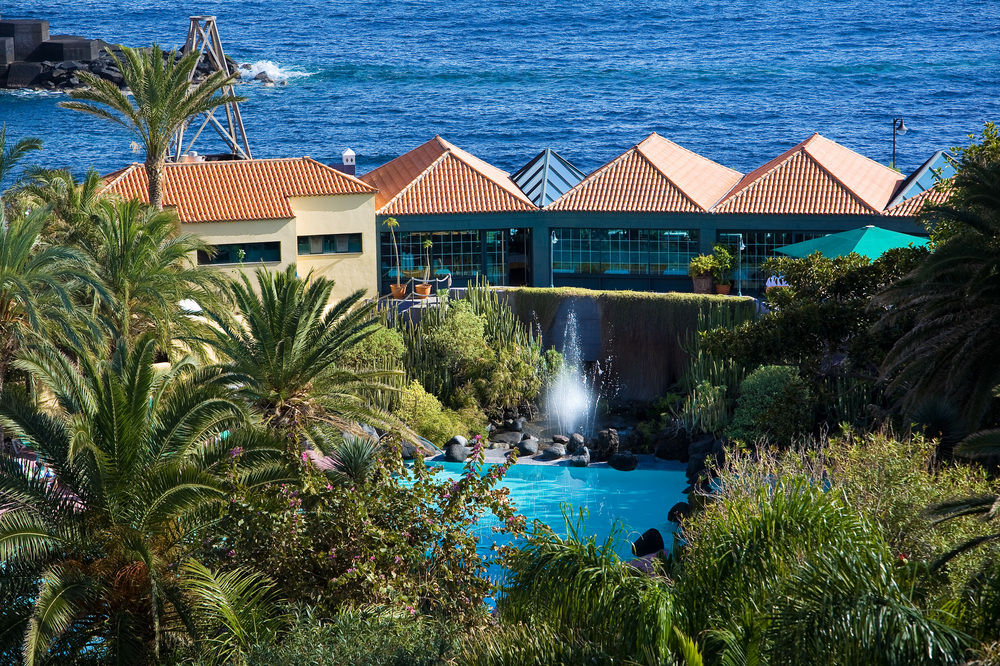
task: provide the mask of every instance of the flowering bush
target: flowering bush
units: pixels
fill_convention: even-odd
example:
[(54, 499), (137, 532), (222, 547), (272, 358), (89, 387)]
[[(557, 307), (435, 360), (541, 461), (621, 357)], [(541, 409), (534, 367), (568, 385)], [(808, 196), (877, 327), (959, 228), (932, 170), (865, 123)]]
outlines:
[(482, 464), (482, 439), (477, 437), (460, 481), (440, 480), (434, 467), (426, 467), (421, 459), (405, 467), (398, 453), (384, 448), (374, 469), (362, 483), (336, 485), (310, 463), (303, 467), (299, 482), (282, 485), (278, 491), (242, 492), (233, 497), (215, 534), (222, 535), (204, 543), (202, 557), (222, 568), (248, 565), (269, 573), (290, 601), (308, 602), (330, 611), (346, 604), (384, 604), (412, 614), (423, 613), (470, 622), (484, 611), (483, 599), (491, 593), (491, 584), (484, 575), (493, 558), (483, 558), (477, 551), (478, 540), (469, 529), (487, 512), (500, 520), (496, 530), (520, 535), (525, 529), (523, 516), (516, 516), (505, 487), (498, 486), (512, 461), (486, 469)]

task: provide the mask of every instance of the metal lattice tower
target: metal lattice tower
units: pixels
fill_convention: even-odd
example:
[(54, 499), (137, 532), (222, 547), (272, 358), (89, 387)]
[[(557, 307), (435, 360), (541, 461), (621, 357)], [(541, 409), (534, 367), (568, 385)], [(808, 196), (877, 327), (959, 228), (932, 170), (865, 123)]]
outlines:
[[(171, 152), (175, 161), (180, 161), (183, 155), (190, 150), (205, 128), (211, 125), (227, 145), (235, 159), (253, 159), (249, 146), (238, 103), (230, 102), (197, 117), (203, 119), (194, 135), (185, 147), (184, 140), (185, 129), (195, 121), (194, 117), (176, 134)], [(182, 51), (184, 55), (197, 50), (202, 56), (206, 56), (214, 71), (221, 71), (227, 74), (233, 73), (224, 53), (219, 35), (215, 16), (191, 16), (187, 39)], [(236, 95), (231, 84), (221, 88), (222, 95)], [(215, 117), (215, 113), (224, 110), (225, 115), (224, 123)], [(188, 79), (193, 80), (196, 68)]]

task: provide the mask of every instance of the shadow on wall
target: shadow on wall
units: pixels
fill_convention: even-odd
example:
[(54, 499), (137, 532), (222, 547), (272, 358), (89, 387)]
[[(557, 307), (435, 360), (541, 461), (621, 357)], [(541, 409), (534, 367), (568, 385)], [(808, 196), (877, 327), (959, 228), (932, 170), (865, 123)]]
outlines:
[(657, 293), (622, 291), (600, 291), (572, 288), (508, 288), (505, 292), (513, 309), (522, 320), (540, 328), (545, 348), (554, 347), (561, 352), (570, 313), (575, 311), (582, 361), (611, 361), (619, 384), (618, 397), (624, 400), (652, 400), (666, 393), (686, 370), (688, 361), (683, 342), (697, 330), (699, 311), (721, 307), (743, 312), (748, 319), (755, 310), (755, 301), (750, 298), (682, 293)]

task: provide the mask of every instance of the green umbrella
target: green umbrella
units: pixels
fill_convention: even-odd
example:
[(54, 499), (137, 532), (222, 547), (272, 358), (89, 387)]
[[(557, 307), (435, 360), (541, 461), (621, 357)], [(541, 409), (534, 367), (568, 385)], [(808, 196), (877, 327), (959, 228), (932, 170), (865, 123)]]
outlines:
[(890, 249), (912, 246), (919, 247), (927, 245), (928, 239), (869, 225), (861, 228), (827, 235), (813, 239), (776, 248), (777, 252), (793, 257), (801, 258), (817, 252), (828, 258), (844, 256), (853, 252), (874, 260)]

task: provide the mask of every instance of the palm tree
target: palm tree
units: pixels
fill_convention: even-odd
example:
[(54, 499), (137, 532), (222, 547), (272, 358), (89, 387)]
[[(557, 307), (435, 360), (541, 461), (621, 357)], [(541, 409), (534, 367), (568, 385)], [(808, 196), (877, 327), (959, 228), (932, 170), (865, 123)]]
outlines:
[(217, 93), (234, 81), (235, 74), (228, 75), (220, 71), (213, 73), (196, 85), (190, 81), (201, 54), (195, 50), (178, 59), (175, 50), (165, 54), (157, 44), (148, 49), (122, 48), (124, 61), (109, 51), (114, 64), (121, 72), (125, 85), (131, 92), (131, 98), (114, 83), (87, 72), (78, 72), (79, 80), (88, 87), (72, 91), (70, 95), (75, 101), (60, 102), (60, 106), (90, 114), (122, 126), (136, 136), (146, 151), (145, 166), (148, 182), (149, 203), (158, 210), (163, 206), (163, 174), (165, 158), (173, 137), (193, 116), (209, 112), (226, 103), (244, 101), (244, 97)]
[(15, 640), (23, 645), (23, 662), (30, 666), (49, 656), (66, 661), (81, 650), (104, 663), (143, 663), (157, 655), (165, 633), (184, 632), (187, 610), (176, 571), (185, 551), (209, 520), (207, 511), (227, 501), (233, 484), (249, 486), (287, 478), (283, 443), (266, 432), (249, 428), (247, 411), (219, 382), (219, 372), (196, 369), (187, 359), (162, 372), (154, 368), (155, 341), (146, 335), (132, 345), (120, 340), (109, 360), (94, 360), (85, 356), (76, 361), (50, 348), (26, 354), (16, 364), (53, 394), (53, 409), (43, 412), (23, 393), (8, 392), (0, 402), (0, 418), (37, 456), (37, 463), (26, 464), (8, 455), (0, 455), (0, 571), (7, 579), (0, 592), (1, 654)]
[(402, 427), (393, 417), (374, 407), (366, 397), (382, 390), (394, 390), (380, 379), (399, 374), (392, 371), (351, 371), (339, 366), (345, 352), (375, 330), (372, 303), (361, 304), (364, 292), (359, 291), (330, 306), (333, 281), (311, 273), (304, 278), (297, 277), (295, 264), (280, 273), (258, 268), (254, 280), (242, 273), (228, 285), (228, 295), (236, 312), (207, 308), (207, 316), (215, 326), (208, 336), (198, 339), (209, 344), (223, 360), (222, 367), (233, 375), (247, 401), (260, 411), (269, 426), (293, 433), (301, 443), (310, 442), (322, 450), (328, 450), (332, 431), (358, 431), (358, 422), (385, 427)]
[[(19, 140), (11, 146), (7, 146), (7, 131), (5, 123), (0, 126), (0, 185), (12, 175), (17, 166), (30, 152), (41, 149), (42, 144), (40, 138), (26, 137)], [(0, 221), (2, 221), (5, 213), (2, 206), (0, 209)]]
[(53, 170), (37, 168), (29, 170), (25, 183), (19, 187), (18, 194), (27, 206), (48, 206), (51, 211), (49, 220), (43, 234), (50, 242), (73, 246), (79, 245), (83, 239), (91, 238), (94, 230), (98, 204), (101, 198), (104, 185), (103, 179), (96, 170), (90, 169), (81, 181), (77, 181), (71, 172), (65, 169)]
[(79, 254), (70, 248), (48, 244), (42, 241), (41, 234), (48, 218), (48, 207), (34, 209), (27, 217), (15, 219), (0, 227), (0, 397), (2, 395), (9, 366), (17, 351), (29, 342), (41, 339), (48, 331), (78, 344), (75, 307), (72, 298), (73, 281), (95, 285), (88, 271), (82, 267)]
[(954, 193), (951, 203), (931, 208), (927, 215), (930, 223), (945, 224), (954, 229), (917, 268), (885, 292), (878, 300), (889, 307), (883, 323), (889, 325), (912, 323), (908, 331), (897, 340), (884, 362), (883, 372), (890, 381), (890, 386), (901, 394), (904, 407), (910, 408), (929, 398), (940, 397), (964, 409), (968, 428), (975, 429), (981, 425), (991, 405), (993, 387), (1000, 384), (1000, 349), (995, 343), (996, 330), (1000, 330), (1000, 206), (1000, 155), (989, 159), (966, 159), (960, 164), (952, 183)]
[(92, 301), (96, 316), (114, 336), (131, 339), (147, 333), (155, 335), (161, 352), (177, 351), (172, 343), (182, 337), (190, 338), (203, 330), (205, 324), (185, 307), (185, 300), (206, 306), (214, 301), (215, 293), (222, 284), (221, 274), (193, 264), (193, 258), (198, 251), (211, 251), (211, 247), (195, 236), (179, 233), (173, 212), (157, 210), (137, 200), (108, 200), (101, 201), (97, 207), (93, 230), (89, 237), (80, 239), (81, 249), (93, 264), (107, 294), (104, 298), (95, 292)]

